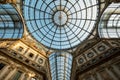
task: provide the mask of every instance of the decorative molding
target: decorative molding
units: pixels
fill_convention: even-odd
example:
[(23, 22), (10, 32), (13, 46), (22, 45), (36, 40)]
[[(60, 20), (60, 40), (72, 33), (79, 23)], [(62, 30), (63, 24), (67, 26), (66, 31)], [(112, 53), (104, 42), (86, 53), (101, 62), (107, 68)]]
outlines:
[(90, 47), (92, 47), (100, 41), (101, 40), (92, 39), (90, 40), (88, 40), (81, 44), (76, 50), (74, 55), (72, 56), (76, 57), (81, 54), (85, 52), (87, 50), (92, 48)]
[[(73, 57), (76, 58), (73, 60), (76, 60), (77, 64), (78, 65), (74, 67), (76, 67), (76, 71), (75, 74), (76, 74), (86, 71), (86, 70), (89, 71), (88, 69), (97, 64), (112, 56), (118, 54), (116, 53), (120, 51), (120, 40), (111, 39), (107, 40), (109, 39), (100, 39), (102, 40), (98, 42), (91, 47), (85, 51), (84, 51), (81, 53), (79, 53), (79, 50), (77, 50), (77, 54), (79, 54), (77, 57)], [(91, 57), (88, 58), (87, 54), (91, 52), (95, 54), (95, 56), (90, 58)], [(83, 62), (79, 63), (80, 58), (81, 59), (83, 59)], [(100, 49), (101, 50), (98, 49), (99, 47)], [(82, 48), (77, 48), (80, 49)]]

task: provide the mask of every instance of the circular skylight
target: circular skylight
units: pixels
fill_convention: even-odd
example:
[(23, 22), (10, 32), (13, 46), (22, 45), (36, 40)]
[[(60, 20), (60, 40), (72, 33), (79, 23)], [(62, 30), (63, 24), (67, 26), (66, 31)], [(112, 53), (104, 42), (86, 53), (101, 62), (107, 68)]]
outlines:
[(92, 32), (97, 16), (98, 1), (96, 0), (25, 0), (24, 5), (24, 17), (26, 21), (26, 24), (28, 28), (30, 35), (31, 35), (38, 41), (49, 48), (56, 49), (68, 49), (72, 48), (76, 46), (86, 39), (91, 35), (94, 35), (90, 32)]

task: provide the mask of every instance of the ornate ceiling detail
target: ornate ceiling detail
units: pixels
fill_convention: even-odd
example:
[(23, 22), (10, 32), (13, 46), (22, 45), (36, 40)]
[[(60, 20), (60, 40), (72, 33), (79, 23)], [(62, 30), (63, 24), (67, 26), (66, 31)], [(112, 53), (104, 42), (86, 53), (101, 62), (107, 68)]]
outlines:
[(77, 70), (78, 72), (82, 72), (87, 69), (91, 67), (93, 65), (97, 64), (102, 61), (110, 57), (111, 56), (115, 55), (119, 50), (120, 52), (120, 40), (119, 39), (117, 40), (112, 39), (106, 40), (104, 39), (94, 45), (89, 49), (81, 53), (81, 55), (79, 52), (79, 56), (75, 57), (75, 59), (77, 63)]
[(87, 40), (78, 47), (75, 52), (74, 57), (79, 55), (83, 53), (85, 51), (89, 49), (100, 41), (100, 38), (99, 40), (95, 39), (89, 39), (91, 40)]
[[(96, 35), (92, 33), (93, 29), (94, 29), (97, 18), (97, 17), (99, 10), (98, 0), (90, 0), (86, 1), (82, 0), (58, 0), (48, 0), (50, 1), (44, 0), (29, 0), (31, 1), (26, 0), (25, 2), (24, 0), (24, 6), (23, 8), (24, 18), (26, 22), (26, 24), (28, 28), (29, 34), (39, 42), (43, 44), (45, 46), (50, 49), (65, 50), (72, 49), (74, 48), (89, 37), (89, 36), (93, 36)], [(93, 14), (94, 12), (94, 16)]]

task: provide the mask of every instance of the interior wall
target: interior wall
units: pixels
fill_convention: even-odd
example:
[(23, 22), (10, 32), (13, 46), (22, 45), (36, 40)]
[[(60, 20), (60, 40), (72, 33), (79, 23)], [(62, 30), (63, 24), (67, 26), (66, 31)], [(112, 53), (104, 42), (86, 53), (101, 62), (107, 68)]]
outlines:
[(92, 69), (89, 71), (82, 74), (78, 75), (79, 76), (78, 80), (120, 80), (120, 56), (119, 56), (117, 57), (116, 57), (105, 63), (100, 65), (101, 66), (98, 66), (93, 69)]
[[(0, 80), (19, 80), (16, 78), (18, 77), (19, 79), (20, 80), (44, 80), (44, 75), (43, 75), (39, 73), (33, 69), (29, 68), (29, 66), (27, 66), (21, 63), (16, 60), (11, 58), (4, 54), (5, 53), (0, 52)], [(19, 72), (21, 73), (18, 73)], [(19, 75), (19, 78), (18, 76)]]

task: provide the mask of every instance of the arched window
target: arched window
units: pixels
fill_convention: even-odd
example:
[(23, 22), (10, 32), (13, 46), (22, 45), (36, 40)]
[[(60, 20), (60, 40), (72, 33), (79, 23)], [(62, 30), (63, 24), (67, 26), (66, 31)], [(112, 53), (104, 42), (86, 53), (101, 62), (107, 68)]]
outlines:
[(12, 5), (8, 4), (2, 4), (4, 5), (0, 5), (0, 39), (14, 39), (21, 38), (23, 34), (23, 24), (22, 19), (19, 13), (18, 12)]
[(98, 29), (99, 35), (101, 38), (120, 38), (120, 3), (113, 3), (111, 4), (110, 4), (104, 12), (99, 23)]

